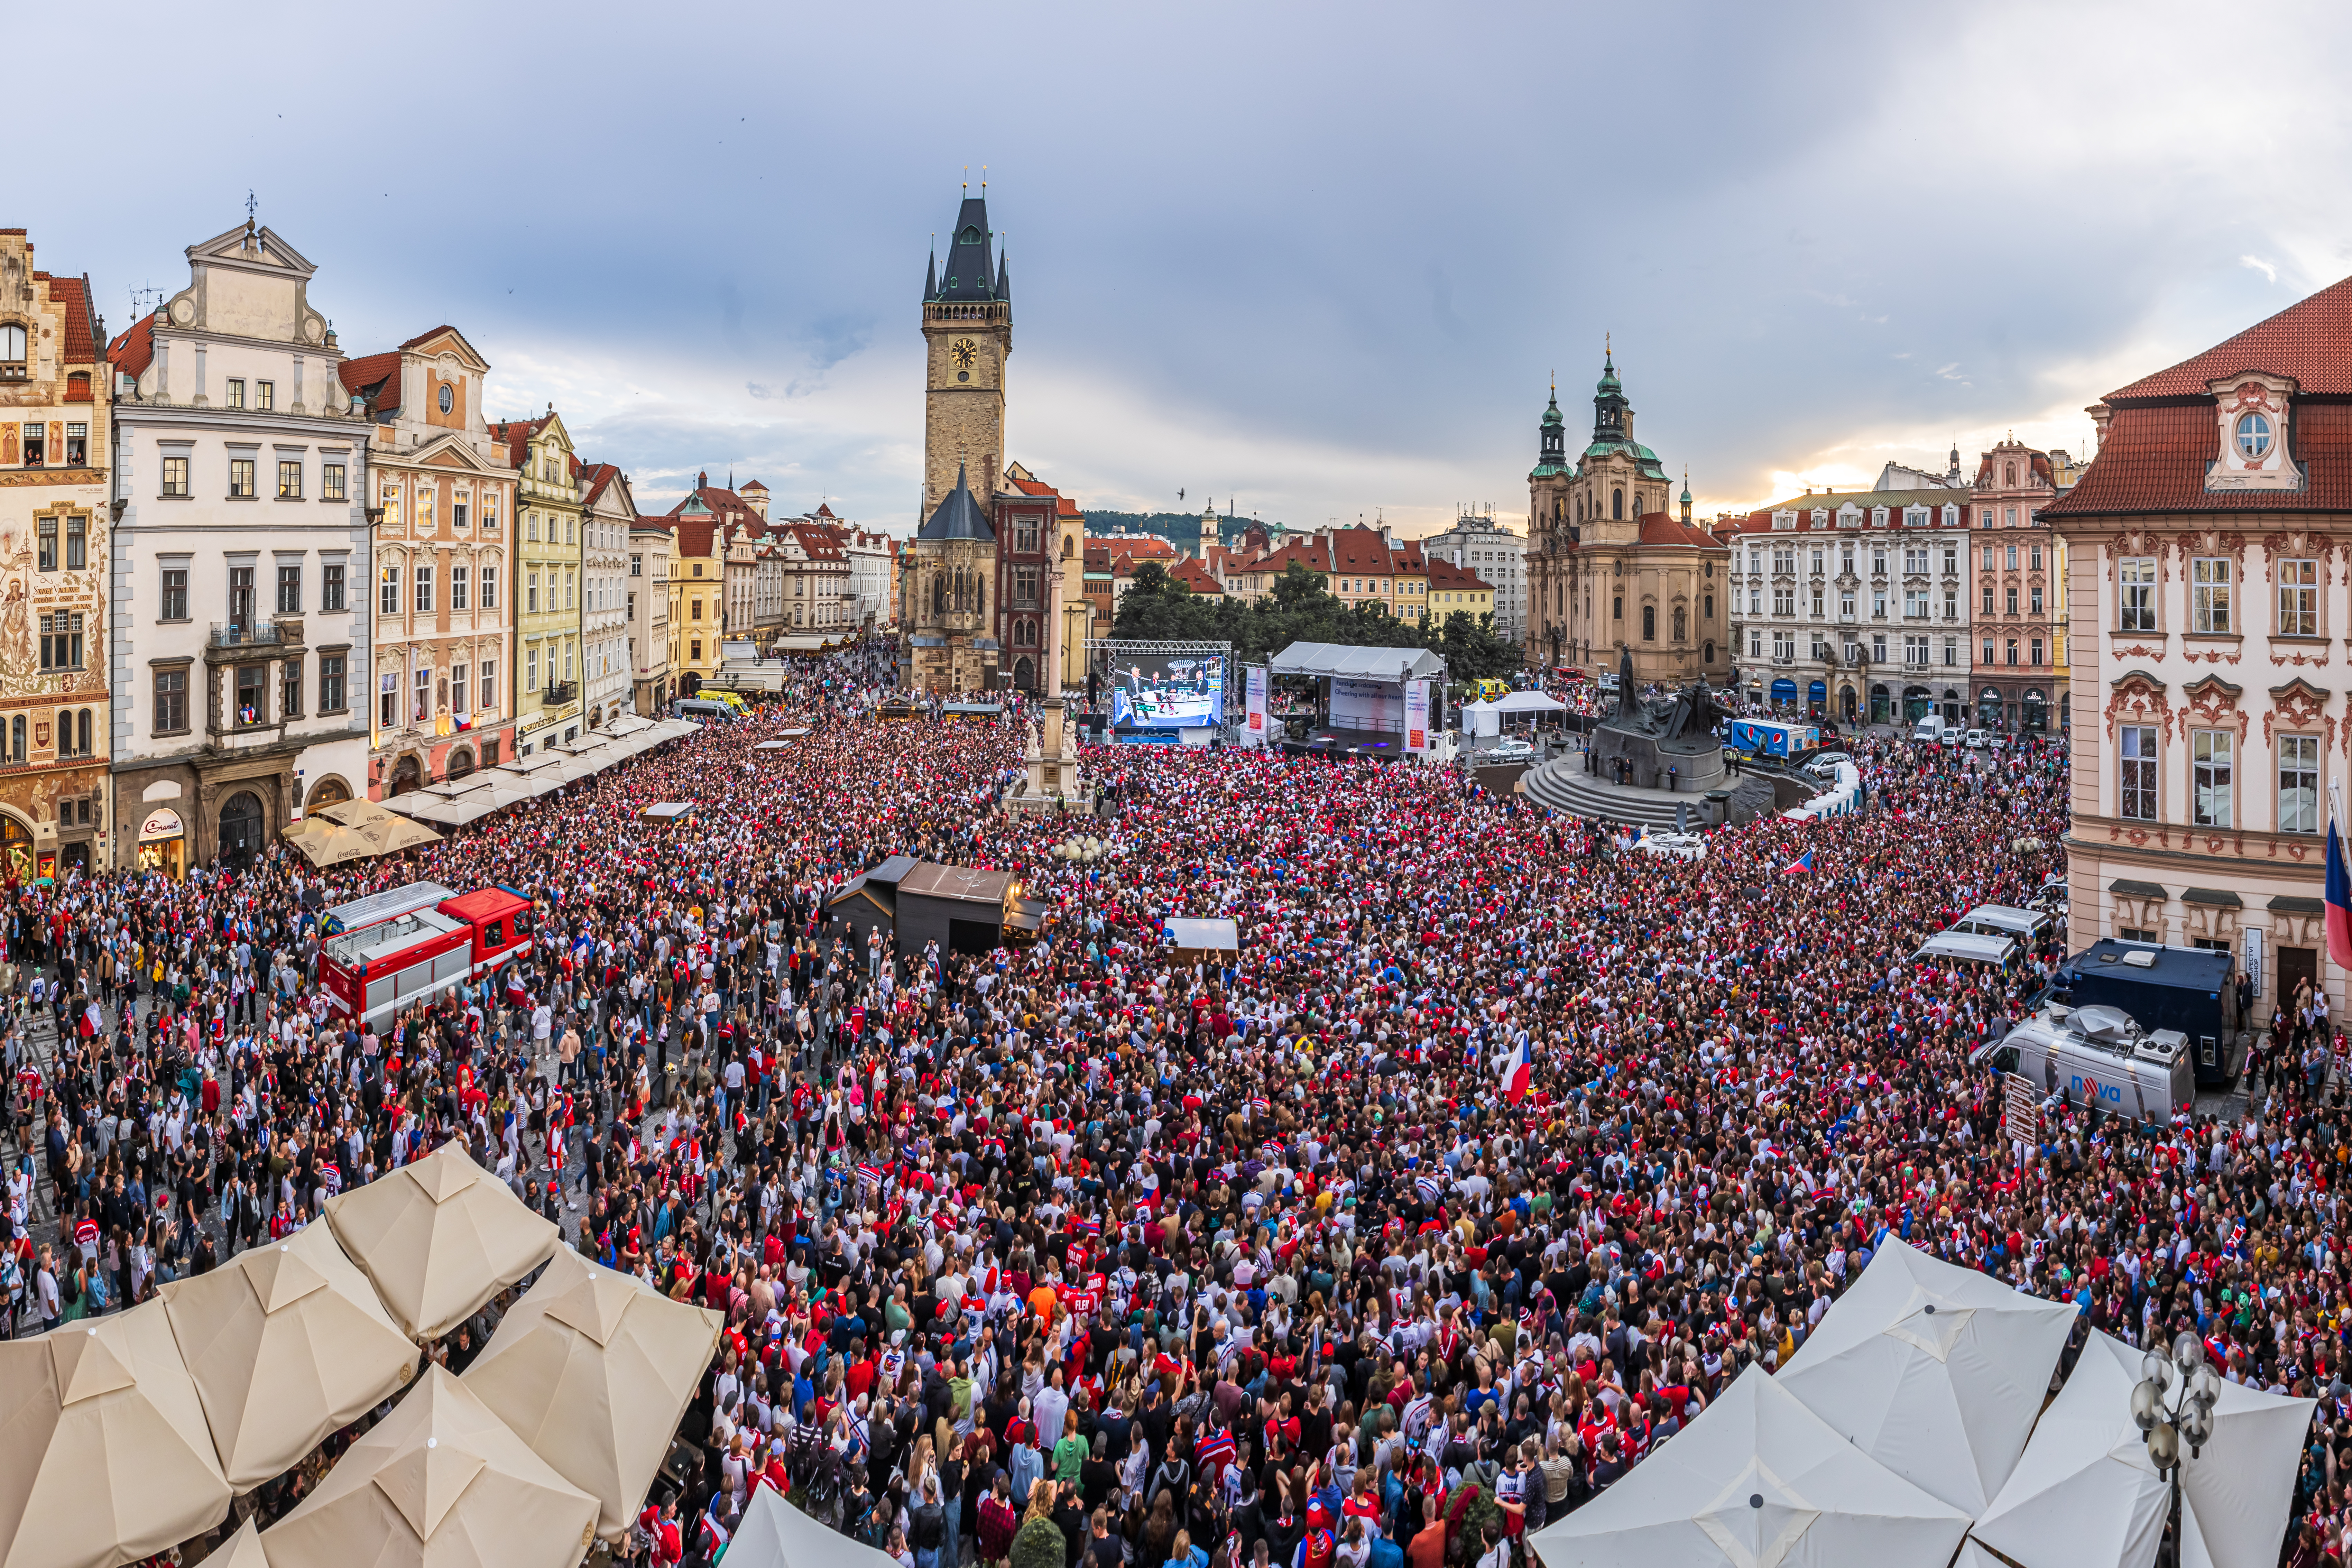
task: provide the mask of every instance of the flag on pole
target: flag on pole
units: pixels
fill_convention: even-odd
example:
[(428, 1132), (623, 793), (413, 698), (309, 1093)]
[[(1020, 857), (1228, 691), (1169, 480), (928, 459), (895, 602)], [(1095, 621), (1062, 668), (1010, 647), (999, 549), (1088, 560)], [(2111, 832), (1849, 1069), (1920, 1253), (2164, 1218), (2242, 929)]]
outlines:
[(1524, 1099), (1528, 1089), (1531, 1075), (1531, 1059), (1527, 1044), (1523, 1038), (1515, 1043), (1504, 1058), (1500, 1075), (1499, 1092), (1507, 1102), (1515, 1105)]
[(2326, 945), (2330, 958), (2338, 968), (2352, 972), (2352, 871), (2348, 873), (2337, 822), (2332, 812), (2327, 842), (2325, 886), (2325, 923)]
[(1782, 875), (1810, 874), (1813, 869), (1813, 852), (1809, 848), (1783, 868)]

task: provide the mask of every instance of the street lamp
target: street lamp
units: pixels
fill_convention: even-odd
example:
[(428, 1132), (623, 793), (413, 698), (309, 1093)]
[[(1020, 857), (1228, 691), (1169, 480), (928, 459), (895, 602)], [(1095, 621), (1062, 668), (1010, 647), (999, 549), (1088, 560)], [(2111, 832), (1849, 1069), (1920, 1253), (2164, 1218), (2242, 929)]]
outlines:
[(2213, 1412), (2222, 1381), (2208, 1358), (2204, 1345), (2195, 1331), (2184, 1330), (2175, 1340), (2168, 1356), (2160, 1350), (2149, 1350), (2143, 1361), (2144, 1378), (2133, 1390), (2130, 1407), (2135, 1423), (2142, 1432), (2151, 1460), (2168, 1483), (2168, 1521), (2171, 1541), (2164, 1562), (2179, 1563), (2180, 1448), (2184, 1441), (2194, 1458), (2213, 1435)]

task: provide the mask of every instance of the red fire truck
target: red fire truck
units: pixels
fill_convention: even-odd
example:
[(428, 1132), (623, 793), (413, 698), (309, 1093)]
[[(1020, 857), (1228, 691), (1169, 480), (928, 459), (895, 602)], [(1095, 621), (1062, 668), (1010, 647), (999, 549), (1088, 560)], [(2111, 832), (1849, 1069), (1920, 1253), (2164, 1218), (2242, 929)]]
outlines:
[(418, 881), (328, 909), (318, 968), (320, 984), (336, 1011), (380, 1025), (404, 1006), (427, 1004), (449, 987), (499, 973), (529, 946), (531, 901), (509, 888), (490, 887), (460, 895), (436, 883)]

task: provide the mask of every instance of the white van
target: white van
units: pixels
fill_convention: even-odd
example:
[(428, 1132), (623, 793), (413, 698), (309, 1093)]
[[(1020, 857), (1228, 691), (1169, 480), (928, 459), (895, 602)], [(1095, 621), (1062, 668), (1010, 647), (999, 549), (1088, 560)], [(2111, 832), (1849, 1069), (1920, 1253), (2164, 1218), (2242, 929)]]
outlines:
[(1954, 963), (1995, 968), (2012, 975), (2022, 963), (2025, 951), (2021, 943), (2007, 936), (1959, 931), (1956, 930), (1931, 937), (1913, 956), (1914, 963)]
[(2008, 937), (2029, 946), (2046, 933), (2053, 923), (2052, 916), (2043, 910), (2008, 906), (1984, 905), (1970, 910), (1948, 930), (1951, 932), (1970, 933)]
[(1911, 738), (1915, 741), (1940, 744), (1945, 741), (1948, 722), (1940, 715), (1931, 713), (1923, 716), (1916, 721)]
[(2195, 1074), (2186, 1036), (2175, 1029), (2143, 1032), (2129, 1016), (2112, 1006), (2071, 1008), (2052, 1005), (2018, 1026), (2000, 1041), (1979, 1047), (1970, 1057), (1971, 1065), (2023, 1076), (2044, 1095), (2062, 1094), (2069, 1100), (2147, 1122), (2161, 1122), (2195, 1103)]
[(720, 722), (730, 721), (737, 717), (737, 710), (730, 704), (717, 700), (695, 698), (680, 700), (677, 704), (677, 713), (678, 717), (704, 722)]

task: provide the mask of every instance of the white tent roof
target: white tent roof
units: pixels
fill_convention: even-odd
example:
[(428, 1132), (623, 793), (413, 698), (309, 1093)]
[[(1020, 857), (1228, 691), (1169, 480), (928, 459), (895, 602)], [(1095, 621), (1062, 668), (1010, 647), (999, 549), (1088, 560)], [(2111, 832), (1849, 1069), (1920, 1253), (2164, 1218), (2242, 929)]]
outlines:
[(1895, 1564), (1946, 1564), (1961, 1541), (1969, 1521), (1962, 1513), (1886, 1470), (1814, 1415), (1771, 1376), (1752, 1367), (1692, 1423), (1600, 1496), (1529, 1540), (1546, 1568), (1889, 1568)]
[(2011, 1475), (2048, 1390), (2051, 1374), (2077, 1311), (2074, 1305), (2026, 1296), (1979, 1272), (1947, 1264), (1889, 1237), (1857, 1282), (1840, 1299), (1780, 1374), (1780, 1383), (1885, 1467), (1973, 1517), (1979, 1514)]
[(2094, 1330), (2063, 1390), (2040, 1419), (2021, 1458), (1972, 1531), (1976, 1538), (2026, 1568), (2145, 1568), (2155, 1560), (2163, 1528), (2168, 1489), (2149, 1458), (2129, 1410), (2132, 1387), (2140, 1380), (2141, 1352)]
[(727, 1560), (737, 1568), (898, 1568), (893, 1558), (831, 1530), (786, 1501), (772, 1486), (757, 1486), (727, 1550)]
[(1441, 657), (1425, 649), (1407, 647), (1376, 647), (1299, 642), (1291, 645), (1272, 658), (1268, 667), (1272, 674), (1341, 678), (1400, 683), (1406, 679), (1441, 675), (1444, 667)]
[(2182, 1562), (2185, 1568), (2273, 1568), (2278, 1560), (2301, 1455), (2316, 1402), (2266, 1393), (2224, 1381), (2215, 1410), (2213, 1439), (2193, 1458), (2184, 1447), (2181, 1459), (2184, 1521)]
[(1498, 710), (1506, 712), (1538, 712), (1564, 710), (1567, 705), (1541, 691), (1530, 689), (1512, 692), (1496, 700), (1495, 705)]

